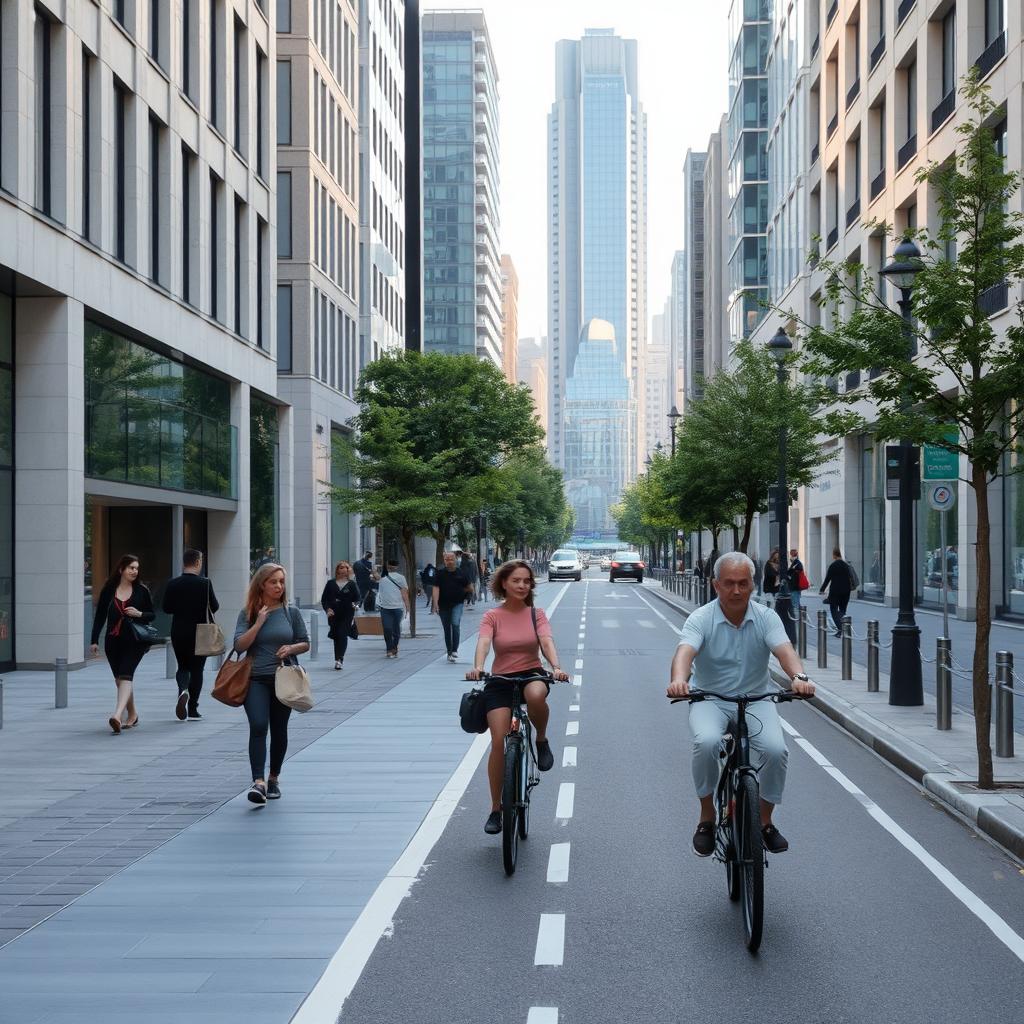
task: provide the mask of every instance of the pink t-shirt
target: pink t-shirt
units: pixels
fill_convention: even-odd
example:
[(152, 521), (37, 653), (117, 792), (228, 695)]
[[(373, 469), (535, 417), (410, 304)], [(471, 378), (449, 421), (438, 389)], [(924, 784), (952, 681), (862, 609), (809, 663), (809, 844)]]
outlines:
[(526, 607), (514, 612), (500, 606), (489, 610), (483, 616), (479, 629), (479, 636), (491, 639), (494, 655), (491, 673), (499, 675), (506, 675), (531, 669), (541, 664), (538, 637), (552, 637), (551, 626), (543, 610), (536, 608), (536, 633), (532, 621), (530, 608)]

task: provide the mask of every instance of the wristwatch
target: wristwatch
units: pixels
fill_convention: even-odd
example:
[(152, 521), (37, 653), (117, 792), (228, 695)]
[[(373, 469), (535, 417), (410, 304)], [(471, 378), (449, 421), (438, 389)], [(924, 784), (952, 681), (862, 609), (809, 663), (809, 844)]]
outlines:
[(804, 673), (797, 673), (793, 678), (793, 680), (798, 680), (804, 682), (809, 682), (809, 677)]

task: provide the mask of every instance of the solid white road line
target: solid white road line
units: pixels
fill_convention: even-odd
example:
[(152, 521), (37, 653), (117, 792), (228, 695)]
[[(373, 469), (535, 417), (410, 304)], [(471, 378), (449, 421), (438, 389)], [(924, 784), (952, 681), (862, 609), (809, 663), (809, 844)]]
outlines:
[(578, 735), (579, 727), (579, 721), (570, 721), (566, 723), (566, 731), (565, 735), (568, 736)]
[(574, 668), (578, 670), (583, 668), (583, 659), (578, 657), (575, 661)]
[(1024, 962), (1024, 939), (1016, 932), (978, 896), (966, 886), (883, 810), (840, 770), (831, 764), (825, 755), (800, 735), (794, 727), (783, 719), (783, 728), (807, 754), (861, 804), (869, 815), (913, 856), (957, 899), (987, 927), (1018, 959)]
[(560, 784), (556, 808), (556, 819), (568, 819), (573, 817), (575, 784), (564, 782)]
[(562, 587), (562, 588), (551, 603), (545, 606), (545, 612), (549, 620), (554, 613), (558, 605), (569, 589), (570, 585), (567, 581)]
[(558, 1024), (558, 1007), (530, 1007), (527, 1020), (527, 1024)]
[(564, 957), (565, 921), (565, 914), (542, 914), (540, 917), (534, 963), (539, 966), (562, 966)]
[(562, 767), (577, 767), (577, 747), (573, 746), (567, 746), (563, 748), (563, 758)]
[(559, 843), (551, 845), (547, 874), (547, 882), (553, 884), (562, 884), (568, 882), (570, 853), (570, 843)]
[(678, 628), (654, 605), (644, 597), (642, 593), (637, 592), (637, 595), (654, 613), (657, 616), (674, 632), (680, 637), (682, 634), (682, 630)]
[(440, 837), (470, 782), (489, 742), (489, 734), (482, 734), (477, 737), (429, 811), (407, 847), (375, 891), (329, 963), (326, 969), (293, 1018), (291, 1024), (318, 1024), (336, 1020), (379, 940), (393, 924), (394, 916), (400, 904), (409, 893), (427, 857)]

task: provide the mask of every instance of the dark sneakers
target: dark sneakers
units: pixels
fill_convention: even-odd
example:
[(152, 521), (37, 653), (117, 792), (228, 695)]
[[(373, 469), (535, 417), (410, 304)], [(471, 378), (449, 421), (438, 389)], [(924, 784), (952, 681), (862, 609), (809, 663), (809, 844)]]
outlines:
[(187, 706), (189, 699), (189, 694), (187, 690), (183, 690), (178, 694), (175, 711), (176, 716), (179, 721), (184, 721), (187, 716)]
[(267, 787), (267, 800), (280, 799), (281, 797), (281, 791), (277, 780), (268, 780)]
[(500, 834), (502, 830), (501, 812), (500, 811), (492, 811), (487, 818), (484, 828), (485, 833), (492, 835)]
[(773, 824), (769, 824), (762, 827), (762, 833), (764, 846), (767, 851), (774, 854), (785, 852), (789, 850), (789, 843), (785, 838)]
[(540, 770), (545, 772), (550, 770), (554, 764), (554, 758), (548, 741), (542, 741), (538, 740), (536, 745), (537, 751), (537, 763)]
[(715, 827), (713, 821), (701, 821), (698, 825), (692, 841), (695, 854), (701, 857), (709, 857), (715, 850)]
[(261, 806), (266, 804), (267, 800), (267, 790), (263, 783), (258, 782), (254, 782), (247, 794), (247, 799), (253, 803)]

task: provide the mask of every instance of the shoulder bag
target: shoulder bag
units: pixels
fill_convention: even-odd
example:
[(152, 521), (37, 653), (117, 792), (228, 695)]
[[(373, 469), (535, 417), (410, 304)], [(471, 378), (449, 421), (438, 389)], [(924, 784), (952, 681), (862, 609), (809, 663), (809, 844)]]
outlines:
[(142, 623), (132, 619), (128, 619), (135, 640), (139, 643), (150, 645), (156, 642), (159, 638), (159, 634), (157, 628), (150, 623)]
[(251, 659), (232, 651), (223, 663), (217, 673), (215, 684), (211, 692), (212, 697), (229, 706), (236, 707), (244, 704), (249, 687), (251, 671)]
[[(275, 696), (281, 703), (295, 711), (304, 712), (310, 710), (314, 704), (308, 675), (295, 658), (293, 665), (283, 662), (278, 665), (275, 674)], [(288, 614), (293, 627), (293, 643), (295, 634), (293, 609), (289, 609)]]
[(484, 700), (484, 690), (477, 688), (473, 688), (462, 695), (459, 710), (460, 725), (464, 732), (481, 734), (486, 732), (488, 728), (486, 707)]
[(214, 620), (210, 604), (211, 584), (207, 580), (206, 621), (197, 625), (194, 653), (197, 657), (210, 656), (218, 656), (224, 653), (226, 649), (226, 642), (222, 629)]

